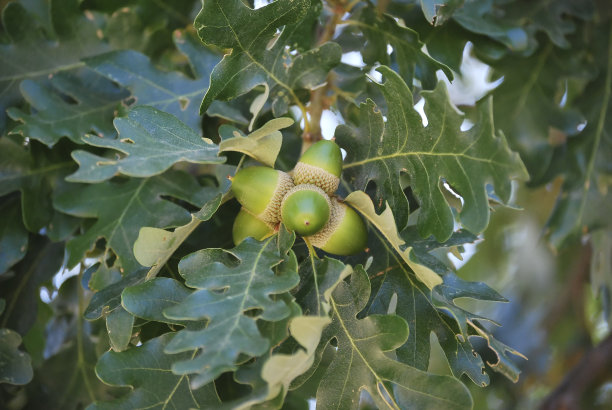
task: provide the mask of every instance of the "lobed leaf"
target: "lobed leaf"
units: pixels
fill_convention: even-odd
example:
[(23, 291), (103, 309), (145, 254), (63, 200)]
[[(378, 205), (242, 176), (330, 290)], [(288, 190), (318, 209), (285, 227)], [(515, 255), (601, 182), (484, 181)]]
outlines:
[[(299, 282), (296, 270), (286, 270), (275, 275), (273, 268), (281, 263), (286, 255), (277, 248), (274, 235), (261, 243), (248, 238), (235, 248), (228, 251), (221, 249), (207, 249), (196, 252), (182, 259), (179, 265), (180, 274), (184, 277), (186, 286), (197, 289), (181, 303), (164, 311), (164, 315), (169, 319), (197, 321), (208, 319), (208, 326), (200, 331), (182, 330), (165, 349), (169, 354), (197, 349), (201, 352), (190, 360), (175, 363), (172, 370), (178, 374), (196, 374), (192, 380), (192, 386), (201, 386), (213, 380), (223, 372), (234, 370), (239, 353), (251, 356), (261, 356), (269, 347), (268, 341), (260, 333), (256, 324), (258, 318), (267, 321), (277, 321), (289, 316), (290, 310), (284, 302), (273, 300), (272, 296), (287, 292)], [(258, 312), (247, 315), (253, 308)]]
[[(35, 139), (51, 147), (57, 143), (62, 137), (67, 137), (75, 143), (82, 144), (82, 138), (86, 133), (94, 132), (101, 136), (112, 137), (115, 133), (111, 124), (121, 101), (129, 95), (126, 90), (118, 88), (114, 83), (88, 70), (79, 70), (68, 73), (60, 72), (50, 78), (47, 84), (30, 80), (24, 80), (20, 86), (21, 93), (30, 105), (30, 113), (26, 113), (18, 108), (12, 107), (7, 110), (7, 114), (14, 120), (22, 123), (11, 130), (10, 134), (16, 134), (29, 138)], [(71, 101), (66, 101), (67, 96)]]
[(190, 217), (189, 211), (178, 205), (161, 197), (166, 195), (186, 201), (199, 207), (217, 193), (215, 189), (201, 187), (196, 181), (185, 173), (177, 171), (172, 171), (150, 178), (133, 179), (123, 182), (108, 182), (92, 185), (76, 185), (56, 196), (54, 206), (62, 212), (84, 218), (96, 218), (97, 222), (84, 232), (68, 241), (67, 248), (69, 253), (68, 266), (74, 267), (102, 236), (106, 239), (106, 253), (112, 249), (124, 270), (130, 272), (141, 267), (133, 256), (132, 248), (141, 227), (148, 226), (164, 228), (183, 225), (189, 221)]
[[(199, 36), (204, 43), (231, 50), (212, 71), (210, 86), (203, 99), (199, 112), (206, 112), (214, 100), (230, 100), (249, 91), (259, 85), (265, 85), (272, 98), (272, 106), (275, 117), (286, 113), (290, 104), (298, 104), (303, 108), (299, 94), (300, 90), (311, 90), (323, 84), (330, 69), (337, 65), (340, 61), (342, 51), (336, 43), (327, 43), (294, 57), (286, 51), (294, 49), (296, 38), (304, 32), (304, 27), (311, 25), (310, 19), (303, 18), (310, 11), (315, 15), (321, 11), (320, 2), (307, 0), (278, 0), (256, 10), (251, 9), (239, 0), (214, 0), (205, 2), (194, 23)], [(283, 32), (275, 41), (273, 46), (268, 46), (276, 30), (284, 26)]]
[[(20, 100), (19, 87), (23, 80), (36, 81), (63, 71), (69, 71), (82, 66), (81, 58), (97, 54), (108, 50), (109, 46), (96, 35), (97, 25), (84, 16), (80, 9), (78, 0), (54, 0), (43, 6), (44, 15), (41, 19), (18, 2), (10, 2), (2, 9), (2, 25), (10, 42), (0, 44), (0, 56), (3, 63), (0, 66), (0, 107), (2, 113), (10, 106), (14, 105)], [(6, 117), (3, 113), (0, 118), (0, 131), (4, 130), (6, 123)], [(42, 28), (38, 21), (50, 22)]]
[(80, 149), (71, 154), (80, 167), (78, 171), (67, 178), (68, 181), (93, 183), (107, 180), (118, 174), (136, 177), (148, 177), (160, 174), (178, 162), (184, 161), (201, 164), (211, 164), (222, 163), (226, 159), (218, 157), (218, 147), (209, 140), (204, 139), (182, 122), (172, 115), (148, 106), (140, 106), (131, 110), (126, 117), (115, 118), (114, 124), (120, 138), (100, 138), (94, 135), (86, 135), (82, 140), (90, 145), (117, 150), (126, 155), (119, 158), (105, 158)]
[(147, 56), (136, 51), (130, 50), (114, 51), (84, 59), (85, 64), (94, 71), (128, 89), (135, 100), (134, 104), (138, 106), (147, 105), (174, 116), (198, 133), (201, 128), (201, 120), (198, 114), (198, 103), (204, 95), (208, 87), (210, 73), (221, 57), (218, 54), (204, 47), (188, 32), (176, 31), (173, 38), (174, 43), (181, 53), (187, 57), (193, 74), (193, 79), (179, 72), (165, 72), (156, 67)]
[(358, 267), (352, 276), (350, 284), (342, 281), (332, 295), (332, 323), (325, 331), (320, 349), (324, 348), (333, 337), (337, 342), (337, 352), (317, 390), (317, 404), (325, 408), (357, 408), (361, 391), (365, 389), (379, 408), (414, 408), (425, 409), (450, 408), (463, 409), (472, 407), (472, 399), (466, 387), (459, 381), (450, 377), (432, 375), (396, 361), (384, 354), (394, 350), (405, 342), (408, 336), (408, 326), (404, 320), (394, 315), (371, 315), (361, 319), (357, 318), (369, 299), (370, 285), (364, 270)]
[(131, 392), (119, 398), (104, 402), (97, 402), (89, 406), (88, 410), (103, 409), (164, 409), (169, 407), (182, 409), (193, 408), (216, 408), (221, 404), (213, 384), (196, 390), (191, 387), (189, 375), (175, 375), (171, 370), (172, 363), (177, 360), (183, 360), (195, 357), (196, 351), (190, 351), (175, 355), (169, 355), (164, 353), (165, 348), (172, 340), (174, 334), (168, 333), (148, 341), (139, 347), (132, 348), (124, 352), (117, 352), (109, 351), (100, 358), (96, 366), (96, 373), (103, 382), (117, 386), (128, 386), (132, 388)]
[[(350, 28), (354, 27), (358, 34), (362, 34), (365, 40), (358, 36), (360, 51), (366, 64), (373, 65), (377, 62), (383, 65), (390, 65), (391, 55), (393, 55), (398, 67), (398, 71), (403, 80), (412, 88), (414, 79), (418, 77), (424, 89), (434, 89), (438, 81), (436, 74), (436, 70), (442, 70), (449, 80), (453, 80), (453, 74), (450, 68), (434, 59), (423, 51), (424, 44), (420, 41), (418, 32), (401, 24), (388, 14), (380, 14), (372, 7), (362, 7), (352, 14), (349, 19), (343, 20), (343, 24), (348, 24)], [(389, 53), (387, 45), (392, 47), (393, 51)]]
[(424, 91), (426, 116), (432, 119), (426, 127), (422, 126), (421, 118), (413, 107), (413, 97), (408, 87), (397, 74), (386, 66), (376, 69), (385, 76), (386, 81), (378, 86), (384, 96), (388, 106), (387, 121), (371, 99), (360, 105), (360, 128), (356, 129), (343, 125), (338, 127), (335, 134), (338, 144), (348, 151), (343, 169), (345, 177), (358, 189), (365, 189), (370, 181), (376, 182), (376, 201), (385, 199), (393, 210), (399, 229), (405, 228), (408, 215), (408, 201), (402, 189), (399, 176), (404, 173), (410, 177), (410, 185), (420, 203), (421, 208), (418, 224), (420, 234), (424, 237), (434, 235), (439, 242), (449, 238), (453, 232), (454, 218), (450, 207), (444, 197), (440, 184), (445, 181), (465, 200), (458, 218), (469, 231), (479, 233), (487, 226), (489, 218), (489, 207), (485, 185), (492, 182), (496, 193), (504, 203), (508, 202), (511, 191), (511, 178), (527, 178), (526, 171), (518, 155), (510, 150), (504, 137), (495, 135), (492, 121), (490, 100), (479, 106), (479, 118), (475, 126), (467, 131), (459, 131), (463, 120), (450, 103), (445, 86), (441, 83), (432, 91)]

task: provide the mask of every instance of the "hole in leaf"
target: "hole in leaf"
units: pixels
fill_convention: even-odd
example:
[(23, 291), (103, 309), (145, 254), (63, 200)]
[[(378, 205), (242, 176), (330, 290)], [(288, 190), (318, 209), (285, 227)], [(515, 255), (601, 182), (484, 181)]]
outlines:
[(263, 312), (263, 310), (259, 308), (251, 308), (253, 309), (249, 309), (244, 312), (244, 315), (249, 317), (256, 318), (260, 316)]
[(190, 101), (190, 100), (184, 97), (180, 97), (179, 99), (179, 103), (182, 111), (186, 110), (189, 105)]

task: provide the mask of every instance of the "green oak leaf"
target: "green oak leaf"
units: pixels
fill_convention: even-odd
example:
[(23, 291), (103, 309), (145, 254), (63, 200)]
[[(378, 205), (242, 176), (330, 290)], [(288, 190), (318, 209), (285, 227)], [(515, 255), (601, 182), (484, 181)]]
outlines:
[(125, 395), (116, 399), (104, 402), (96, 402), (88, 407), (89, 410), (106, 409), (160, 409), (173, 408), (177, 409), (200, 408), (217, 408), (222, 403), (217, 395), (213, 384), (199, 389), (194, 389), (191, 385), (191, 378), (187, 375), (176, 375), (171, 370), (172, 364), (178, 360), (188, 360), (196, 355), (196, 351), (190, 351), (174, 355), (168, 355), (163, 352), (175, 334), (168, 333), (148, 341), (141, 346), (122, 352), (109, 351), (100, 358), (96, 366), (96, 374), (105, 383), (116, 386), (129, 386), (132, 390)]
[[(412, 88), (415, 76), (420, 80), (424, 89), (433, 89), (437, 83), (436, 71), (441, 69), (452, 82), (453, 74), (449, 67), (435, 60), (423, 51), (423, 44), (420, 40), (417, 32), (400, 24), (390, 15), (377, 13), (372, 7), (360, 8), (347, 19), (343, 20), (343, 24), (348, 24), (350, 28), (367, 39), (363, 47), (363, 38), (359, 37), (360, 51), (366, 64), (371, 65), (377, 62), (383, 65), (390, 65), (391, 56), (393, 56), (398, 66), (398, 72), (405, 82)], [(387, 45), (393, 46), (393, 52), (389, 54)]]
[[(43, 6), (46, 14), (41, 20), (31, 13), (19, 2), (10, 2), (2, 9), (2, 21), (6, 36), (11, 42), (0, 44), (0, 96), (0, 111), (4, 112), (10, 106), (14, 105), (20, 101), (19, 88), (21, 81), (43, 79), (62, 71), (67, 71), (82, 66), (81, 58), (97, 54), (108, 50), (109, 46), (96, 35), (97, 24), (87, 19), (79, 8), (80, 0), (54, 0)], [(0, 114), (0, 130), (4, 129), (6, 120), (5, 115)], [(50, 21), (50, 25), (41, 28), (36, 21)]]
[(373, 100), (368, 100), (360, 105), (360, 125), (358, 129), (343, 125), (336, 129), (335, 137), (339, 145), (348, 151), (343, 168), (345, 178), (357, 189), (365, 189), (370, 181), (376, 182), (376, 202), (385, 199), (393, 210), (399, 229), (406, 226), (409, 209), (399, 176), (406, 173), (410, 178), (410, 185), (421, 206), (418, 224), (421, 235), (427, 237), (433, 234), (439, 242), (448, 239), (453, 232), (454, 218), (451, 208), (444, 198), (441, 182), (445, 181), (465, 200), (458, 219), (469, 230), (478, 234), (488, 225), (489, 211), (486, 184), (492, 183), (496, 193), (505, 204), (510, 198), (512, 178), (527, 178), (527, 173), (518, 155), (510, 150), (503, 135), (495, 136), (491, 113), (491, 99), (480, 104), (478, 124), (466, 132), (459, 129), (464, 118), (457, 113), (451, 104), (444, 83), (440, 82), (435, 90), (421, 92), (425, 100), (425, 113), (431, 120), (427, 126), (423, 126), (421, 117), (413, 107), (413, 96), (408, 87), (399, 76), (388, 67), (382, 66), (377, 69), (387, 80), (378, 86), (384, 96), (388, 107), (387, 122)]
[[(71, 141), (81, 144), (81, 137), (88, 133), (93, 132), (102, 136), (112, 137), (115, 133), (111, 124), (121, 101), (129, 95), (125, 90), (119, 88), (109, 80), (88, 70), (80, 70), (69, 73), (61, 72), (48, 79), (48, 84), (27, 79), (21, 83), (20, 88), (22, 94), (31, 107), (29, 114), (17, 108), (10, 108), (6, 111), (12, 119), (22, 123), (11, 130), (11, 134), (18, 134), (24, 137), (33, 138), (51, 147), (57, 143), (62, 137), (68, 137)], [(69, 97), (75, 102), (67, 102), (65, 96)]]
[[(421, 239), (415, 226), (411, 225), (400, 234), (412, 248), (420, 262), (441, 275), (443, 282), (431, 290), (417, 280), (414, 274), (389, 246), (381, 236), (369, 244), (373, 254), (378, 256), (370, 267), (373, 297), (367, 313), (385, 314), (396, 299), (394, 312), (406, 320), (410, 328), (408, 340), (397, 351), (398, 360), (422, 370), (428, 370), (431, 345), (429, 335), (434, 332), (444, 352), (454, 376), (459, 378), (465, 373), (476, 385), (485, 386), (489, 384), (491, 378), (485, 371), (485, 365), (472, 343), (472, 337), (468, 331), (468, 326), (476, 325), (475, 320), (489, 320), (459, 308), (453, 301), (458, 298), (469, 298), (478, 300), (502, 302), (507, 300), (484, 283), (464, 281), (455, 275), (452, 270), (431, 252), (441, 250), (471, 242), (475, 239), (474, 235), (466, 232), (456, 232), (444, 243), (439, 243), (432, 238)], [(483, 331), (490, 337), (490, 332)]]
[(188, 32), (176, 31), (173, 38), (175, 44), (181, 53), (187, 57), (190, 63), (193, 78), (188, 77), (182, 73), (162, 71), (153, 64), (147, 56), (138, 52), (131, 50), (114, 51), (85, 59), (87, 66), (102, 75), (128, 89), (134, 98), (136, 105), (148, 105), (175, 116), (194, 130), (199, 132), (201, 128), (201, 120), (198, 114), (199, 102), (208, 88), (210, 73), (221, 57), (218, 54), (204, 47)]
[(144, 226), (164, 228), (179, 226), (190, 221), (190, 213), (182, 207), (161, 197), (169, 196), (186, 201), (199, 207), (217, 193), (215, 189), (201, 187), (194, 179), (184, 172), (172, 171), (150, 178), (132, 179), (122, 182), (108, 182), (92, 185), (75, 185), (57, 195), (54, 199), (54, 207), (64, 213), (84, 218), (96, 218), (97, 222), (84, 232), (68, 241), (68, 267), (74, 267), (102, 236), (106, 240), (106, 253), (112, 249), (124, 270), (129, 272), (140, 267), (133, 254), (132, 250), (140, 229)]
[(492, 0), (484, 1), (467, 1), (453, 13), (453, 19), (465, 28), (476, 33), (488, 36), (504, 44), (512, 50), (528, 54), (533, 51), (537, 43), (536, 34), (542, 30), (557, 47), (566, 48), (570, 47), (568, 36), (574, 32), (576, 27), (573, 17), (587, 20), (592, 18), (594, 13), (593, 3), (573, 0), (561, 0), (550, 3), (546, 0), (537, 0), (524, 4), (512, 1), (504, 2)]
[(36, 142), (25, 146), (19, 143), (20, 137), (6, 136), (0, 138), (0, 196), (16, 191), (21, 191), (21, 202), (23, 221), (26, 228), (32, 232), (37, 232), (51, 222), (54, 217), (54, 213), (51, 204), (51, 194), (53, 190), (74, 167), (74, 162), (63, 156), (59, 150), (50, 151)]
[[(232, 49), (232, 53), (226, 55), (211, 73), (211, 84), (203, 99), (200, 111), (206, 112), (214, 100), (230, 100), (249, 91), (258, 85), (266, 85), (266, 90), (272, 97), (272, 108), (276, 117), (286, 112), (290, 104), (297, 104), (305, 111), (299, 94), (304, 90), (311, 90), (323, 84), (330, 69), (339, 64), (342, 52), (340, 47), (334, 43), (326, 43), (318, 47), (293, 56), (286, 49), (294, 49), (296, 35), (303, 33), (305, 24), (310, 25), (309, 19), (302, 20), (311, 7), (311, 0), (278, 0), (256, 10), (251, 9), (240, 0), (212, 0), (204, 2), (194, 24), (203, 43), (227, 49)], [(268, 49), (269, 42), (273, 40), (276, 30), (284, 26), (284, 30), (276, 40), (272, 47)], [(312, 2), (312, 9), (320, 11), (320, 2)]]
[(136, 177), (149, 177), (164, 172), (177, 162), (184, 161), (201, 164), (211, 164), (222, 163), (226, 159), (218, 157), (219, 148), (209, 140), (204, 139), (174, 116), (149, 106), (139, 106), (131, 110), (126, 117), (115, 118), (114, 123), (120, 138), (101, 138), (95, 135), (86, 135), (82, 140), (90, 145), (117, 150), (126, 155), (119, 158), (105, 158), (80, 149), (71, 154), (80, 167), (78, 171), (67, 178), (68, 181), (93, 183), (107, 180), (118, 174)]
[(7, 383), (17, 385), (21, 385), (29, 383), (33, 377), (33, 373), (30, 356), (26, 353), (18, 349), (22, 342), (21, 338), (19, 334), (9, 329), (0, 329), (0, 383)]
[[(578, 136), (580, 130), (586, 122), (584, 115), (575, 107), (571, 90), (567, 90), (568, 84), (585, 81), (594, 77), (592, 64), (586, 62), (588, 52), (584, 50), (564, 50), (554, 47), (553, 43), (547, 42), (531, 56), (519, 59), (514, 56), (507, 56), (492, 64), (497, 76), (503, 76), (503, 82), (493, 91), (495, 123), (504, 133), (513, 149), (519, 152), (530, 174), (530, 184), (537, 185), (547, 183), (555, 177), (548, 172), (557, 150), (564, 149), (567, 140)], [(567, 103), (562, 106), (560, 99), (567, 91)]]
[[(242, 366), (236, 371), (235, 378), (237, 382), (250, 385), (252, 390), (249, 394), (225, 404), (236, 409), (261, 408), (274, 407), (276, 402), (284, 402), (293, 380), (308, 378), (317, 358), (317, 350), (323, 330), (331, 321), (329, 314), (331, 293), (342, 280), (352, 273), (352, 268), (335, 259), (325, 258), (321, 259), (305, 260), (300, 266), (301, 286), (296, 295), (299, 305), (287, 294), (280, 295), (293, 307), (291, 316), (280, 321), (264, 322), (259, 328), (272, 345), (278, 348), (260, 357), (254, 362)], [(303, 316), (301, 306), (307, 306)], [(287, 339), (290, 333), (293, 339)], [(317, 273), (313, 276), (313, 269)]]
[(25, 256), (28, 245), (28, 233), (23, 225), (19, 200), (13, 198), (0, 202), (0, 214), (2, 217), (0, 220), (0, 278), (12, 266), (19, 261)]
[(365, 272), (361, 267), (357, 267), (351, 278), (350, 284), (342, 281), (332, 294), (331, 302), (332, 322), (325, 330), (319, 348), (323, 351), (332, 338), (337, 341), (337, 351), (317, 390), (317, 404), (324, 408), (338, 408), (349, 409), (358, 408), (361, 390), (366, 390), (379, 408), (460, 409), (471, 409), (472, 400), (468, 390), (460, 381), (447, 376), (433, 375), (401, 363), (384, 353), (393, 351), (404, 343), (408, 336), (408, 327), (405, 320), (395, 315), (370, 315), (358, 320), (357, 316), (364, 308), (370, 296), (370, 284)]
[[(170, 319), (198, 321), (208, 320), (208, 326), (200, 331), (181, 330), (164, 351), (168, 353), (177, 353), (197, 349), (202, 352), (189, 360), (176, 362), (171, 369), (178, 374), (195, 374), (192, 379), (192, 386), (201, 386), (210, 382), (224, 372), (234, 370), (239, 353), (251, 356), (261, 356), (269, 347), (268, 340), (261, 335), (256, 323), (258, 318), (271, 322), (281, 320), (291, 314), (288, 305), (280, 300), (273, 300), (271, 296), (284, 293), (295, 287), (299, 280), (296, 263), (293, 269), (287, 269), (275, 274), (274, 268), (282, 262), (288, 249), (279, 249), (275, 235), (262, 242), (248, 239), (231, 250), (207, 249), (196, 252), (183, 258), (179, 264), (179, 272), (185, 279), (185, 285), (197, 289), (181, 303), (164, 311), (164, 315)], [(257, 314), (244, 314), (257, 308)]]

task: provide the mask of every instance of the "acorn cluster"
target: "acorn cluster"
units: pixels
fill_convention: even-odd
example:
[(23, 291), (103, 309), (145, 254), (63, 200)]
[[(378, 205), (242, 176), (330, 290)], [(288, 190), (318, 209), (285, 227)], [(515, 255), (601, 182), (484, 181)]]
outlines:
[(342, 157), (340, 149), (334, 141), (322, 140), (312, 145), (302, 156), (291, 174), (268, 167), (260, 166), (250, 167), (239, 171), (232, 180), (232, 189), (236, 198), (242, 206), (233, 226), (233, 238), (236, 245), (248, 237), (261, 240), (273, 234), (281, 221), (288, 229), (306, 238), (312, 245), (329, 253), (340, 255), (350, 255), (365, 249), (367, 232), (364, 222), (354, 210), (333, 196), (338, 187), (342, 170)]

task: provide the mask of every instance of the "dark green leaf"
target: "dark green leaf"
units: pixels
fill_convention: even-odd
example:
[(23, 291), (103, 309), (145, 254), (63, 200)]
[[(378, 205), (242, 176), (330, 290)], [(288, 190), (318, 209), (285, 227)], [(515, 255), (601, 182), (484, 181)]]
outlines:
[(118, 83), (131, 91), (137, 105), (148, 105), (175, 116), (194, 130), (200, 130), (200, 118), (198, 114), (198, 104), (208, 87), (210, 73), (221, 57), (207, 48), (202, 47), (192, 35), (182, 31), (177, 31), (174, 35), (174, 42), (177, 47), (189, 60), (194, 77), (190, 78), (179, 72), (166, 72), (155, 67), (147, 56), (132, 50), (116, 51), (89, 58), (84, 60), (88, 67), (111, 80)]
[(377, 62), (389, 66), (391, 57), (387, 49), (389, 44), (394, 48), (392, 53), (398, 65), (400, 77), (412, 88), (415, 75), (421, 82), (424, 89), (434, 89), (437, 82), (436, 70), (442, 70), (452, 82), (453, 74), (449, 67), (435, 60), (423, 51), (423, 44), (420, 40), (417, 32), (400, 24), (390, 15), (380, 15), (371, 7), (360, 8), (345, 22), (361, 31), (367, 40), (362, 48), (361, 44), (364, 40), (360, 38), (360, 49), (365, 63), (371, 65)]
[[(17, 108), (10, 108), (7, 112), (12, 119), (23, 123), (12, 129), (11, 133), (38, 140), (50, 147), (57, 143), (62, 137), (67, 137), (74, 142), (81, 144), (81, 139), (86, 133), (94, 132), (100, 136), (112, 137), (115, 133), (112, 124), (112, 120), (116, 113), (120, 101), (129, 95), (125, 90), (117, 88), (112, 82), (88, 70), (81, 70), (70, 74), (61, 72), (53, 76), (49, 81), (49, 85), (31, 80), (24, 80), (21, 84), (20, 88), (23, 95), (31, 107), (29, 114)], [(68, 96), (72, 101), (65, 101)]]
[(511, 178), (526, 178), (526, 171), (517, 154), (510, 151), (504, 137), (495, 135), (491, 114), (491, 100), (480, 105), (477, 125), (467, 131), (460, 131), (462, 118), (450, 103), (445, 86), (441, 82), (434, 91), (422, 92), (425, 102), (425, 112), (430, 121), (427, 127), (422, 126), (421, 118), (413, 106), (413, 96), (409, 89), (397, 74), (387, 67), (377, 68), (385, 77), (385, 83), (378, 85), (385, 97), (389, 108), (386, 122), (373, 101), (369, 100), (360, 106), (361, 124), (359, 130), (340, 125), (336, 130), (337, 141), (348, 153), (344, 166), (345, 176), (356, 189), (365, 189), (370, 181), (376, 182), (376, 201), (386, 200), (394, 211), (398, 226), (401, 230), (406, 224), (408, 215), (408, 202), (399, 180), (400, 173), (406, 173), (410, 178), (411, 188), (420, 202), (419, 231), (423, 237), (434, 235), (437, 240), (443, 241), (449, 238), (453, 231), (454, 217), (444, 197), (440, 185), (444, 180), (463, 197), (464, 203), (458, 219), (471, 232), (481, 232), (487, 226), (489, 218), (489, 208), (485, 184), (491, 182), (502, 201), (508, 202), (511, 191)]
[(178, 360), (188, 360), (196, 355), (196, 351), (190, 351), (174, 355), (168, 355), (163, 352), (173, 338), (173, 334), (166, 334), (149, 341), (138, 347), (119, 353), (110, 351), (103, 355), (96, 366), (96, 373), (101, 380), (108, 384), (119, 386), (128, 386), (132, 388), (131, 392), (124, 396), (111, 401), (95, 403), (89, 407), (90, 410), (99, 409), (164, 409), (169, 407), (177, 409), (198, 408), (217, 408), (221, 403), (217, 395), (213, 384), (196, 390), (191, 385), (191, 378), (187, 375), (176, 375), (171, 370), (172, 364)]
[[(84, 65), (79, 61), (83, 57), (93, 55), (108, 50), (108, 46), (96, 34), (97, 28), (95, 23), (85, 18), (79, 8), (79, 0), (52, 0), (45, 12), (42, 21), (50, 21), (52, 27), (44, 28), (51, 31), (45, 36), (36, 22), (41, 21), (28, 11), (18, 2), (10, 2), (2, 11), (2, 20), (6, 35), (12, 42), (8, 44), (0, 44), (0, 55), (2, 62), (0, 66), (0, 110), (4, 113), (5, 109), (19, 101), (19, 86), (22, 80), (33, 80), (45, 78), (58, 72), (72, 69)], [(5, 117), (3, 113), (0, 117), (0, 131), (5, 127)]]
[[(172, 354), (201, 348), (202, 352), (191, 360), (175, 363), (172, 370), (179, 374), (197, 373), (192, 380), (193, 386), (201, 386), (213, 380), (223, 372), (235, 369), (237, 356), (242, 353), (252, 356), (262, 355), (269, 347), (268, 340), (261, 336), (255, 320), (277, 321), (287, 317), (291, 312), (285, 302), (272, 300), (271, 296), (286, 292), (298, 284), (299, 278), (296, 271), (287, 271), (276, 275), (273, 268), (281, 263), (284, 257), (279, 250), (274, 236), (262, 242), (247, 239), (230, 251), (219, 249), (206, 249), (189, 255), (180, 261), (179, 270), (186, 281), (186, 285), (197, 289), (180, 304), (165, 310), (164, 315), (170, 319), (200, 321), (206, 319), (210, 322), (206, 328), (199, 331), (181, 330), (167, 347), (165, 351)], [(255, 309), (259, 312), (255, 315), (244, 314)]]
[[(286, 48), (295, 49), (295, 33), (302, 33), (304, 29), (302, 25), (312, 23), (299, 21), (308, 11), (311, 4), (310, 0), (278, 0), (256, 10), (250, 9), (240, 0), (215, 0), (205, 2), (195, 21), (195, 26), (201, 39), (204, 43), (223, 48), (231, 48), (232, 52), (224, 57), (211, 73), (211, 84), (202, 102), (201, 112), (205, 112), (214, 100), (230, 100), (249, 91), (258, 85), (265, 85), (272, 98), (274, 115), (279, 116), (286, 112), (290, 104), (297, 104), (305, 111), (298, 94), (300, 90), (311, 90), (325, 83), (328, 71), (340, 62), (341, 50), (336, 43), (327, 43), (293, 57)], [(268, 43), (272, 40), (276, 29), (287, 26), (269, 51)], [(313, 2), (313, 9), (320, 10), (320, 2)]]
[(0, 383), (6, 383), (18, 385), (27, 384), (32, 378), (33, 374), (30, 356), (17, 348), (21, 345), (21, 338), (18, 333), (8, 329), (0, 329)]
[(125, 271), (129, 272), (140, 267), (134, 257), (132, 249), (141, 227), (150, 226), (163, 228), (179, 226), (188, 222), (190, 218), (189, 212), (179, 205), (162, 198), (162, 196), (170, 196), (187, 201), (193, 205), (200, 206), (210, 197), (211, 190), (198, 185), (195, 180), (186, 173), (174, 171), (150, 178), (129, 180), (121, 183), (109, 182), (93, 185), (76, 185), (58, 195), (54, 200), (54, 206), (59, 210), (68, 214), (81, 217), (97, 218), (97, 222), (82, 234), (68, 241), (67, 248), (69, 254), (68, 265), (72, 267), (79, 262), (87, 251), (91, 250), (98, 239), (102, 237), (106, 238), (106, 253), (112, 248)]
[(408, 326), (404, 320), (394, 315), (372, 315), (362, 319), (357, 319), (357, 315), (366, 305), (370, 292), (370, 283), (364, 270), (358, 267), (352, 276), (350, 284), (341, 282), (332, 295), (332, 324), (325, 330), (320, 348), (324, 349), (332, 338), (336, 338), (338, 350), (335, 357), (322, 380), (317, 391), (317, 404), (325, 408), (333, 407), (347, 409), (358, 408), (360, 392), (363, 388), (368, 392), (378, 407), (433, 409), (445, 408), (468, 409), (472, 407), (472, 399), (466, 387), (459, 381), (450, 377), (432, 375), (396, 361), (384, 354), (395, 349), (404, 343), (408, 336)]
[(101, 157), (85, 151), (75, 151), (72, 155), (81, 168), (66, 179), (70, 181), (94, 183), (104, 181), (118, 174), (136, 177), (147, 177), (160, 174), (168, 169), (174, 164), (181, 161), (203, 164), (223, 163), (226, 159), (218, 157), (219, 148), (210, 141), (202, 138), (186, 125), (172, 115), (148, 106), (141, 106), (131, 110), (127, 117), (116, 118), (114, 123), (119, 135), (117, 139), (103, 138), (93, 135), (83, 136), (83, 141), (90, 145), (117, 150), (126, 155), (118, 159)]

